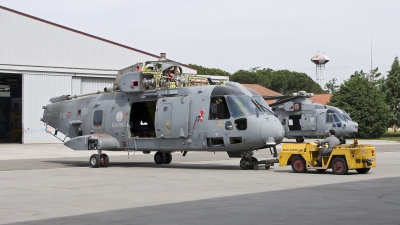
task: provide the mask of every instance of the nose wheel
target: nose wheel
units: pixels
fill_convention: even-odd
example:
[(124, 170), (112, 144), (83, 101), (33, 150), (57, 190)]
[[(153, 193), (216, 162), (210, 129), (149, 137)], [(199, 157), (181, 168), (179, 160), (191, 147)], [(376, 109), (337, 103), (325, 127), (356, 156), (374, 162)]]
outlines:
[(253, 157), (250, 158), (252, 159), (245, 157), (243, 157), (240, 162), (240, 168), (243, 170), (255, 169), (256, 167), (258, 170), (258, 162), (257, 158)]

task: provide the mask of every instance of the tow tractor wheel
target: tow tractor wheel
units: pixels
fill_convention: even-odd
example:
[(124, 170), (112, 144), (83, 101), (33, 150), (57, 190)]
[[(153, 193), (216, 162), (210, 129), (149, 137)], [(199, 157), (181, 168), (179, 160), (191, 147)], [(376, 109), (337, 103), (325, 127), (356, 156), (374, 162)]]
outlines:
[(343, 175), (347, 173), (348, 171), (348, 167), (346, 161), (342, 158), (335, 158), (332, 162), (332, 170), (335, 174), (339, 175)]
[(361, 174), (365, 174), (365, 173), (369, 172), (370, 168), (363, 168), (359, 169), (356, 169), (357, 172)]
[(306, 164), (305, 160), (300, 156), (296, 156), (298, 157), (295, 157), (292, 161), (291, 165), (292, 169), (295, 173), (303, 173), (307, 171)]
[(100, 156), (97, 154), (93, 154), (90, 158), (89, 162), (92, 168), (98, 168), (100, 165)]
[(170, 153), (165, 153), (165, 157), (164, 164), (170, 164), (172, 160), (172, 154)]
[(159, 151), (154, 155), (154, 160), (156, 164), (163, 164), (165, 161), (166, 156), (165, 155), (163, 152)]
[(103, 167), (108, 167), (109, 163), (109, 158), (107, 154), (101, 154), (100, 157), (100, 166)]

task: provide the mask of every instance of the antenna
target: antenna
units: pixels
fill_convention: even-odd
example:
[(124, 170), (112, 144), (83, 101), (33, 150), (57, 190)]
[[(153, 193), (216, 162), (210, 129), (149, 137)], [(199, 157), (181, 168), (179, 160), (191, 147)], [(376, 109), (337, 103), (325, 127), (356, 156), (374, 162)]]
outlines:
[(370, 45), (371, 51), (371, 70), (369, 71), (372, 71), (372, 28), (371, 30), (371, 39), (370, 37), (371, 41)]

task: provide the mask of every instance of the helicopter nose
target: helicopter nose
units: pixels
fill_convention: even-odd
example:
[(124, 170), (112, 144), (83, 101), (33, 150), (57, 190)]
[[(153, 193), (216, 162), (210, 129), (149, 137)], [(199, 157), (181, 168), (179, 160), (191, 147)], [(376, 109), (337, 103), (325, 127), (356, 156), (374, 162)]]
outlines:
[(264, 121), (261, 126), (261, 130), (260, 131), (262, 140), (265, 144), (269, 146), (272, 145), (276, 145), (281, 143), (283, 139), (284, 130), (280, 122), (276, 121)]
[(358, 123), (354, 122), (351, 124), (350, 125), (350, 126), (352, 129), (351, 128), (352, 132), (358, 132)]

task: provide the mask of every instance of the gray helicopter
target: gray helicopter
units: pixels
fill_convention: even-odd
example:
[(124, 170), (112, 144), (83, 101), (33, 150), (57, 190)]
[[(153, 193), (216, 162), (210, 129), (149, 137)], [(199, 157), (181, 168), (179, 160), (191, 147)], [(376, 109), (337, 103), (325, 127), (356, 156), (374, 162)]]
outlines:
[[(107, 167), (109, 163), (109, 157), (101, 151), (141, 151), (146, 154), (154, 152), (154, 160), (156, 164), (169, 164), (172, 160), (172, 152), (181, 151), (184, 157), (188, 151), (206, 151), (211, 152), (224, 151), (228, 153), (229, 157), (240, 158), (240, 169), (247, 169), (258, 168), (258, 164), (264, 164), (267, 169), (277, 160), (259, 161), (252, 155), (255, 150), (268, 149), (277, 157), (276, 150), (276, 145), (281, 143), (284, 133), (283, 127), (276, 116), (245, 93), (246, 89), (241, 85), (237, 84), (217, 85), (210, 85), (208, 79), (191, 74), (183, 74), (178, 62), (167, 61), (163, 55), (159, 61), (151, 61), (136, 64), (120, 71), (112, 88), (105, 88), (103, 92), (92, 93), (78, 96), (64, 95), (50, 99), (50, 104), (43, 107), (44, 111), (42, 121), (47, 125), (53, 127), (55, 131), (52, 135), (60, 139), (68, 147), (74, 150), (94, 150), (98, 152), (90, 156), (89, 164), (93, 167)], [(62, 139), (57, 136), (58, 131), (64, 134), (68, 139)]]
[(298, 143), (304, 142), (304, 137), (314, 137), (319, 138), (324, 136), (328, 136), (328, 131), (331, 129), (335, 130), (337, 136), (340, 140), (342, 144), (346, 144), (345, 136), (354, 133), (358, 131), (358, 123), (352, 120), (346, 112), (336, 107), (313, 103), (309, 98), (313, 96), (313, 93), (308, 93), (304, 91), (299, 91), (298, 93), (294, 93), (288, 96), (263, 96), (265, 100), (277, 99), (276, 103), (269, 104), (275, 114), (277, 114), (285, 130), (285, 137), (290, 138), (295, 138)]

